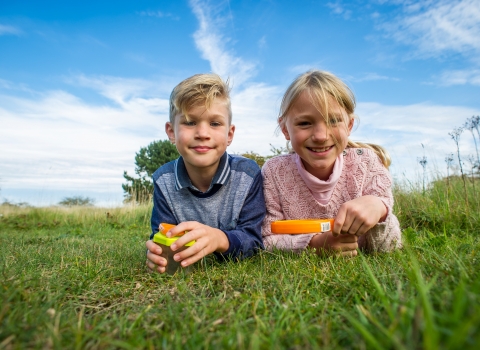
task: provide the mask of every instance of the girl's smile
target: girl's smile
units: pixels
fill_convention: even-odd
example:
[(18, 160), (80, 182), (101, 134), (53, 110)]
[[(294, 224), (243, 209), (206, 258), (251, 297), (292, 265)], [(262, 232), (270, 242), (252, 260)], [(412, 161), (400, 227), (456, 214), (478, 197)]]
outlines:
[(326, 119), (318, 109), (314, 106), (310, 92), (307, 90), (299, 94), (292, 106), (286, 115), (281, 127), (286, 139), (291, 141), (292, 146), (294, 150), (301, 158), (304, 166), (307, 171), (321, 180), (327, 181), (332, 172), (336, 160), (346, 147), (348, 142), (348, 137), (353, 126), (353, 119), (349, 117), (344, 109), (331, 97), (328, 98), (328, 115), (329, 125), (327, 125)]

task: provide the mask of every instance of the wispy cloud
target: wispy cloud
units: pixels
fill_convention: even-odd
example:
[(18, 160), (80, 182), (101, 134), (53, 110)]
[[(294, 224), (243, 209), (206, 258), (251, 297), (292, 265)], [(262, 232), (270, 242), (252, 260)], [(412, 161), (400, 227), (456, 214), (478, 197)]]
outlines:
[[(385, 147), (391, 153), (393, 161), (392, 166), (392, 172), (397, 175), (404, 173), (408, 175), (411, 180), (417, 169), (416, 156), (422, 156), (421, 142), (428, 150), (430, 162), (442, 167), (445, 154), (454, 152), (455, 146), (448, 134), (454, 128), (462, 125), (468, 117), (480, 114), (480, 109), (457, 106), (447, 106), (424, 103), (409, 105), (383, 105), (379, 103), (358, 103), (357, 113), (360, 117), (359, 126), (352, 133), (352, 139), (367, 142), (377, 143)], [(474, 142), (468, 134), (461, 139), (461, 149), (463, 157), (474, 152)]]
[(398, 78), (381, 75), (377, 73), (369, 72), (371, 73), (366, 73), (362, 75), (357, 76), (348, 78), (348, 80), (356, 82), (373, 81), (385, 80), (394, 81), (399, 81), (399, 79)]
[(174, 20), (178, 20), (181, 18), (180, 17), (167, 12), (146, 10), (148, 11), (143, 11), (137, 12), (140, 16), (144, 16), (160, 18), (170, 18)]
[(421, 0), (419, 1), (403, 1), (403, 13), (395, 18), (382, 23), (380, 27), (385, 30), (389, 37), (401, 43), (414, 46), (417, 55), (427, 57), (434, 57), (440, 54), (457, 53), (470, 57), (480, 54), (480, 2), (476, 0), (441, 0), (435, 1)]
[(226, 46), (231, 39), (220, 33), (225, 24), (226, 20), (231, 19), (231, 16), (224, 16), (222, 11), (226, 11), (226, 3), (217, 4), (212, 4), (208, 1), (192, 0), (190, 2), (192, 10), (199, 23), (199, 28), (193, 35), (196, 46), (201, 53), (201, 57), (210, 62), (211, 70), (224, 78), (230, 77), (235, 86), (240, 86), (254, 76), (256, 68), (255, 64), (236, 56), (232, 50), (228, 50)]
[(457, 70), (445, 71), (440, 75), (439, 80), (440, 84), (445, 86), (458, 85), (473, 85), (480, 86), (480, 69), (471, 69), (469, 70)]
[(347, 9), (346, 8), (340, 1), (335, 1), (337, 2), (329, 2), (325, 5), (332, 10), (331, 11), (333, 14), (342, 16), (343, 18), (347, 20), (351, 18), (352, 12), (351, 10)]
[(6, 25), (0, 24), (0, 36), (5, 35), (17, 35), (17, 36), (22, 34), (22, 31), (18, 28), (10, 25)]

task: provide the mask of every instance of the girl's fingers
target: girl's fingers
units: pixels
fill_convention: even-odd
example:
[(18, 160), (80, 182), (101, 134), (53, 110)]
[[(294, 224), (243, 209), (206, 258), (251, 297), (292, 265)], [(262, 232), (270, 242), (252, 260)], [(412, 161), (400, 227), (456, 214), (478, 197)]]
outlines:
[(349, 257), (353, 257), (358, 255), (358, 254), (357, 250), (352, 250), (350, 251), (345, 251), (341, 252), (341, 256)]
[(346, 211), (344, 206), (342, 205), (339, 210), (336, 217), (335, 216), (334, 226), (332, 230), (332, 234), (335, 236), (339, 235), (342, 231), (346, 217)]
[(345, 234), (339, 235), (341, 236), (336, 237), (338, 242), (341, 243), (353, 243), (357, 242), (358, 238), (356, 235)]
[(358, 244), (356, 243), (349, 243), (347, 244), (343, 244), (342, 246), (338, 247), (338, 250), (341, 250), (342, 252), (355, 250), (358, 249)]

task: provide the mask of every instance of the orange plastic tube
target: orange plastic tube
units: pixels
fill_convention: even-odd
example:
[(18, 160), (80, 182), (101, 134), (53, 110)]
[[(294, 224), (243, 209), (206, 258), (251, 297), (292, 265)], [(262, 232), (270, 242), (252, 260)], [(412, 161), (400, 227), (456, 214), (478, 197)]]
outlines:
[(331, 231), (333, 228), (334, 223), (334, 219), (303, 219), (301, 220), (282, 220), (276, 221), (271, 223), (271, 229), (272, 233), (279, 234), (298, 234), (315, 233)]

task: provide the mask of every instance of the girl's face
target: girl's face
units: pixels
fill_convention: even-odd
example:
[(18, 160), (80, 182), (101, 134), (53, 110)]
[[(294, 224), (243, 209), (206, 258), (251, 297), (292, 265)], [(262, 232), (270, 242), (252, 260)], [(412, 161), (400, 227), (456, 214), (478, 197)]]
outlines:
[(330, 126), (327, 125), (323, 116), (314, 106), (308, 91), (304, 91), (299, 95), (286, 116), (286, 120), (281, 126), (282, 131), (288, 141), (289, 139), (294, 150), (301, 158), (304, 166), (307, 171), (321, 180), (326, 181), (331, 175), (335, 161), (347, 146), (348, 138), (354, 123), (353, 119), (349, 118), (345, 110), (330, 96), (328, 103), (329, 109), (328, 117)]

